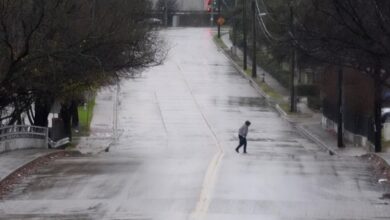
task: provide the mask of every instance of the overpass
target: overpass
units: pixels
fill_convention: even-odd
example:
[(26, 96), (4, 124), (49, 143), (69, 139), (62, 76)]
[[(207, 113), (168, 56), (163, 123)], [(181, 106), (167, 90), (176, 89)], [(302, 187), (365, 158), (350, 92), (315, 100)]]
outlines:
[[(208, 6), (207, 4), (208, 0), (176, 0), (177, 7), (175, 11), (168, 11), (168, 26), (209, 26), (215, 23), (212, 21), (217, 19), (215, 13), (213, 17), (210, 12), (207, 11)], [(159, 18), (164, 21), (164, 15), (165, 11), (155, 8), (152, 13), (152, 16)], [(155, 5), (159, 0), (152, 0)]]
[[(181, 11), (203, 11), (207, 9), (207, 0), (176, 0), (178, 9), (176, 10)], [(153, 0), (151, 1), (155, 4), (159, 1), (157, 0)]]

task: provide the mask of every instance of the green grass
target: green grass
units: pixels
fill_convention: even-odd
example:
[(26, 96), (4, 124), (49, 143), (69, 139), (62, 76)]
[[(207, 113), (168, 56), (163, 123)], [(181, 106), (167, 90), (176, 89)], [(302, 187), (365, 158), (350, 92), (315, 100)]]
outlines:
[(89, 134), (91, 121), (93, 116), (93, 110), (95, 105), (95, 101), (93, 98), (91, 101), (87, 102), (87, 105), (85, 106), (80, 106), (78, 107), (79, 121), (79, 132), (77, 136), (85, 136)]
[(217, 35), (216, 34), (213, 38), (217, 45), (223, 49), (224, 50), (228, 50), (228, 48), (220, 38), (219, 39)]
[(252, 72), (252, 69), (248, 68), (246, 68), (248, 69), (243, 71), (245, 72), (247, 76), (251, 76)]
[(284, 102), (283, 97), (283, 96), (278, 93), (272, 88), (267, 84), (262, 82), (258, 82), (259, 80), (258, 78), (256, 81), (257, 83), (264, 92), (278, 103)]
[(382, 151), (385, 152), (389, 152), (390, 150), (390, 140), (386, 141), (384, 138), (384, 132), (382, 129), (382, 136), (381, 134), (382, 140), (381, 139), (382, 143)]
[(286, 102), (282, 102), (284, 103), (279, 103), (280, 108), (285, 112), (288, 114), (292, 114), (294, 113), (290, 112), (290, 105)]

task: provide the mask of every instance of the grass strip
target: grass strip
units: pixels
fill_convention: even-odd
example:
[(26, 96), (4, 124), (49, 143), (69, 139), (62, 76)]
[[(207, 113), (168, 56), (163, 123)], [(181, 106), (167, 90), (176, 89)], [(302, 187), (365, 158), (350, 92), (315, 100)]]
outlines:
[(87, 102), (86, 103), (84, 106), (80, 106), (78, 107), (79, 123), (79, 132), (77, 136), (88, 136), (90, 130), (90, 126), (93, 115), (93, 111), (95, 104), (95, 100), (93, 97), (93, 99)]

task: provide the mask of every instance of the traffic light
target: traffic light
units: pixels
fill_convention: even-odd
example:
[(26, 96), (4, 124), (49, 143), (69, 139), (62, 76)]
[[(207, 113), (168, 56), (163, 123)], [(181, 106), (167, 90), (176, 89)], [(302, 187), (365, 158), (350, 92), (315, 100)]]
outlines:
[(208, 12), (217, 11), (218, 9), (217, 5), (218, 1), (219, 0), (207, 0), (207, 10)]
[(212, 12), (212, 9), (214, 0), (207, 0), (207, 12), (210, 12), (208, 13)]
[(218, 5), (217, 5), (219, 0), (212, 0), (213, 2), (213, 6), (212, 6), (214, 10), (212, 11), (218, 11)]

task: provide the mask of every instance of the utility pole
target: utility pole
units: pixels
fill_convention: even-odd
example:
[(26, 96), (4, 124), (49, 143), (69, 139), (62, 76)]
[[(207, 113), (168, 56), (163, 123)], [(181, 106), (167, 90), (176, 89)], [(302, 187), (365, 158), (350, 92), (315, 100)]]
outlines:
[(221, 0), (217, 0), (218, 2), (217, 1), (218, 6), (217, 4), (218, 10), (218, 23), (217, 21), (218, 25), (217, 23), (218, 27), (217, 25), (218, 29), (218, 38), (222, 37), (221, 36), (221, 25), (219, 21), (219, 20), (221, 17)]
[(246, 70), (247, 70), (247, 38), (246, 21), (246, 1), (248, 0), (243, 0), (243, 32), (243, 47), (244, 52), (243, 56), (243, 69)]
[(375, 146), (375, 152), (381, 152), (382, 150), (382, 122), (381, 118), (382, 100), (382, 92), (383, 94), (382, 87), (382, 80), (380, 75), (381, 73), (380, 67), (376, 66), (374, 72), (375, 70), (374, 87), (375, 85), (374, 92), (374, 110), (375, 108), (374, 115), (374, 132), (375, 138), (374, 142)]
[(95, 27), (95, 23), (96, 13), (96, 0), (93, 0), (92, 7), (92, 26)]
[[(296, 107), (295, 92), (295, 76), (296, 60), (295, 55), (296, 57), (295, 49), (294, 49), (292, 39), (291, 40), (291, 67), (290, 86), (290, 112), (295, 112), (297, 111)], [(291, 28), (290, 30), (292, 34), (293, 36), (294, 34), (294, 21), (293, 8), (291, 2), (290, 4), (290, 24)]]
[[(236, 16), (234, 16), (233, 32), (233, 46), (236, 47), (237, 45), (237, 32), (238, 20)], [(238, 0), (235, 0), (235, 4), (234, 7), (236, 11), (238, 4)]]
[[(233, 18), (233, 30), (232, 28), (233, 34), (232, 32), (233, 36), (233, 47), (235, 48), (237, 45), (237, 35), (238, 23), (238, 19), (236, 15), (234, 15)], [(237, 10), (238, 2), (238, 0), (235, 0), (234, 3), (234, 10)]]
[(211, 8), (210, 19), (210, 26), (213, 27), (214, 23), (214, 4), (212, 3), (211, 7), (210, 10)]
[(169, 0), (164, 0), (164, 24), (166, 28), (168, 25), (168, 5), (167, 1)]
[(343, 138), (343, 111), (342, 98), (343, 94), (342, 90), (343, 82), (343, 71), (342, 67), (339, 67), (338, 76), (338, 116), (337, 137), (337, 144), (339, 148), (344, 147)]
[(256, 46), (256, 9), (255, 2), (256, 1), (252, 0), (251, 4), (252, 14), (252, 23), (253, 41), (253, 47), (252, 52), (253, 50), (252, 59), (252, 77), (255, 78), (257, 77), (257, 67)]

